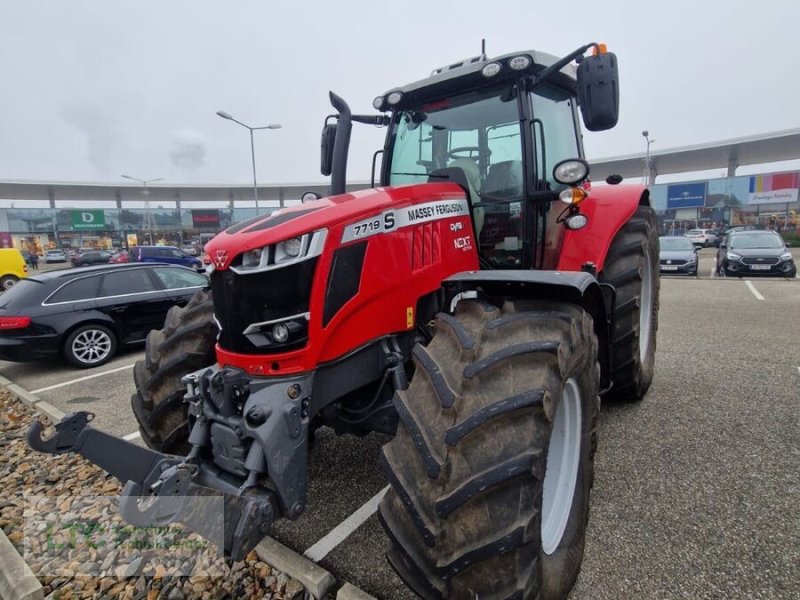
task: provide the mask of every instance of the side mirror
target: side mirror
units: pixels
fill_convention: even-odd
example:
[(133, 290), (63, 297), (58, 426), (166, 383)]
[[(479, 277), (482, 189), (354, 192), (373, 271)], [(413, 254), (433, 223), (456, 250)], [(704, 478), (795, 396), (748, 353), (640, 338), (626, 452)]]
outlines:
[(332, 171), (333, 153), (337, 127), (336, 123), (330, 124), (326, 123), (323, 127), (321, 138), (321, 174), (324, 176), (330, 176)]
[(577, 88), (579, 102), (584, 123), (587, 129), (591, 131), (600, 131), (612, 128), (617, 124), (619, 112), (619, 85), (617, 60), (614, 53), (604, 53), (585, 57), (578, 66), (577, 73)]

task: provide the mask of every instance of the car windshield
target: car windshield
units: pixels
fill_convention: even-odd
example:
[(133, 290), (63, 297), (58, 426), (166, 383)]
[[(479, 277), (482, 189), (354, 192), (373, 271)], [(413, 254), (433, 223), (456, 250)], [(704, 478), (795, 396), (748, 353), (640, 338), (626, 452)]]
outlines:
[(784, 242), (778, 235), (771, 233), (766, 232), (762, 233), (752, 233), (736, 235), (731, 236), (729, 247), (733, 249), (780, 249), (784, 247)]
[(662, 237), (660, 240), (660, 246), (661, 250), (671, 251), (688, 250), (693, 250), (694, 247), (690, 240), (682, 237)]

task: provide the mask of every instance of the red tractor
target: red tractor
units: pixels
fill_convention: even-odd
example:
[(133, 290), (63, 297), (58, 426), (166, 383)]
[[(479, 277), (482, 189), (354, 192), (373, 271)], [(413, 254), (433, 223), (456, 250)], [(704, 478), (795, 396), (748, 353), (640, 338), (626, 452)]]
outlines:
[[(299, 519), (306, 505), (307, 458), (315, 430), (325, 425), (340, 433), (384, 432), (394, 436), (381, 455), (391, 489), (380, 504), (379, 517), (390, 539), (389, 562), (410, 587), (424, 598), (561, 598), (570, 591), (581, 565), (592, 481), (600, 396), (634, 402), (644, 397), (653, 377), (659, 291), (658, 236), (647, 189), (608, 178), (609, 185), (591, 187), (578, 116), (591, 131), (613, 128), (618, 118), (617, 59), (600, 44), (589, 44), (560, 59), (532, 50), (489, 59), (484, 55), (435, 70), (430, 77), (375, 98), (376, 115), (353, 115), (340, 97), (330, 94), (336, 113), (326, 121), (322, 137), (322, 173), (331, 177), (331, 195), (233, 225), (208, 244), (211, 286), (184, 308), (172, 308), (163, 330), (150, 332), (145, 360), (136, 364), (133, 408), (148, 450), (89, 427), (87, 412), (67, 415), (50, 439), (42, 439), (40, 424), (32, 424), (30, 445), (45, 452), (79, 452), (126, 483), (119, 505), (124, 518), (137, 526), (180, 521), (207, 535), (210, 525), (193, 499), (216, 490), (224, 498), (223, 551), (232, 561), (244, 558), (278, 518)], [(376, 188), (345, 194), (347, 154), (353, 121), (387, 127)]]

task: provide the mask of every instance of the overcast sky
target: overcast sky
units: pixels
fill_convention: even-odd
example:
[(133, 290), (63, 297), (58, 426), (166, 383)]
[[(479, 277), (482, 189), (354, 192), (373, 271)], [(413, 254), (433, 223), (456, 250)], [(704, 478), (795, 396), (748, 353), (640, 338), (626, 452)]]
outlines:
[[(0, 179), (115, 183), (123, 172), (144, 179), (163, 177), (166, 183), (248, 183), (252, 181), (248, 130), (214, 115), (220, 109), (253, 126), (281, 123), (282, 129), (256, 132), (258, 183), (324, 182), (319, 172), (319, 137), (324, 118), (330, 112), (329, 89), (346, 98), (354, 112), (371, 113), (372, 98), (390, 88), (426, 77), (433, 68), (479, 53), (481, 38), (485, 38), (489, 56), (531, 48), (562, 55), (590, 41), (604, 41), (618, 56), (621, 78), (621, 114), (618, 126), (609, 132), (584, 134), (589, 159), (644, 152), (643, 128), (656, 140), (652, 151), (800, 127), (800, 36), (800, 3), (796, 0), (695, 0), (643, 1), (439, 0), (306, 2), (163, 0), (0, 0)], [(351, 180), (368, 180), (372, 152), (382, 145), (382, 130), (355, 125), (349, 170)]]

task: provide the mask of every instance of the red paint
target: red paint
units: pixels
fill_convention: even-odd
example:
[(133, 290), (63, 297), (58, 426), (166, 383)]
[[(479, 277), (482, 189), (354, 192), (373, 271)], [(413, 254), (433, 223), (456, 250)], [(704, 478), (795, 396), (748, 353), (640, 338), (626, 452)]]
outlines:
[(341, 243), (345, 226), (393, 209), (399, 211), (407, 207), (432, 201), (464, 199), (464, 191), (453, 183), (434, 183), (388, 188), (379, 188), (331, 197), (283, 210), (273, 215), (294, 211), (304, 211), (319, 206), (323, 209), (307, 213), (269, 229), (231, 234), (223, 232), (206, 246), (211, 258), (225, 253), (225, 269), (233, 257), (243, 252), (324, 228), (328, 229), (326, 244), (318, 263), (310, 299), (309, 344), (303, 349), (281, 354), (258, 356), (233, 353), (217, 346), (217, 359), (220, 364), (239, 367), (255, 375), (285, 375), (313, 370), (323, 363), (337, 359), (375, 339), (408, 330), (408, 309), (413, 310), (412, 321), (416, 318), (416, 305), (419, 298), (440, 288), (443, 280), (454, 273), (478, 269), (477, 246), (468, 214), (442, 218), (370, 236), (358, 293), (342, 307), (324, 329), (322, 325), (323, 307), (333, 255), (337, 248), (361, 241)]
[(594, 263), (598, 272), (602, 271), (609, 247), (616, 234), (635, 212), (646, 189), (644, 185), (632, 185), (600, 186), (593, 186), (589, 197), (580, 204), (580, 212), (589, 218), (587, 226), (579, 230), (565, 230), (557, 269), (565, 271), (580, 271), (583, 264), (587, 262)]

